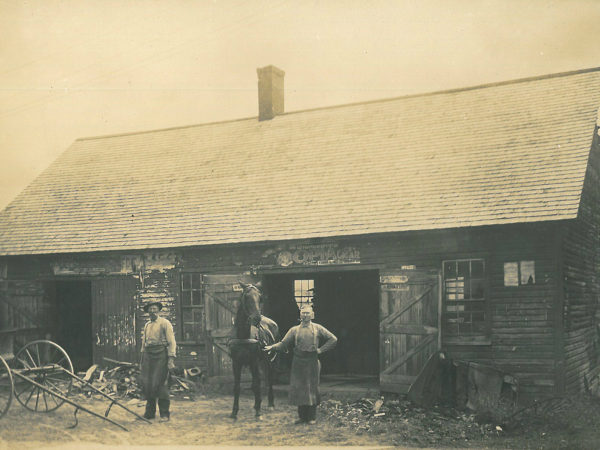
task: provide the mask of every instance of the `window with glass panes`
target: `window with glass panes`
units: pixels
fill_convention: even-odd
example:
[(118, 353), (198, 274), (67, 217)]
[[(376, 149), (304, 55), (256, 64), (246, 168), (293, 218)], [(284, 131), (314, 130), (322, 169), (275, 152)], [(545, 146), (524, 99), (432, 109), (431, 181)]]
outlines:
[(468, 260), (461, 260), (443, 261), (443, 324), (444, 334), (450, 336), (482, 335), (487, 333), (486, 320), (485, 273), (484, 259), (470, 259)]
[(301, 279), (299, 280), (294, 280), (294, 290), (295, 300), (297, 305), (299, 309), (306, 304), (312, 304), (314, 295), (314, 280), (310, 279)]
[(196, 341), (201, 339), (203, 309), (202, 294), (201, 275), (198, 273), (181, 273), (181, 299), (180, 303), (181, 315), (181, 339), (184, 341)]

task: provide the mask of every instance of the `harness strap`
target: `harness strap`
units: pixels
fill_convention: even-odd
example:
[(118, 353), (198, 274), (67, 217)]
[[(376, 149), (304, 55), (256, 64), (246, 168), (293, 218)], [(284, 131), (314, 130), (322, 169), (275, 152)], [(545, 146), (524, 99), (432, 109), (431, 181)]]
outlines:
[[(260, 342), (263, 347), (270, 344), (270, 343), (274, 343), (275, 341), (274, 335), (272, 333), (269, 328), (264, 327), (259, 323), (256, 328), (259, 330), (258, 337)], [(262, 337), (260, 333), (261, 329), (266, 335), (267, 333), (270, 340), (270, 341), (265, 340), (260, 338)]]
[(232, 339), (228, 341), (229, 345), (238, 344), (257, 344), (260, 342), (256, 339), (252, 339), (250, 338), (248, 339)]
[[(316, 332), (316, 328), (312, 322), (310, 324), (311, 330), (313, 337), (313, 344), (315, 348), (315, 350), (318, 349), (318, 336)], [(297, 347), (299, 331), (302, 325), (298, 325), (294, 336), (295, 341), (294, 342), (294, 347)]]

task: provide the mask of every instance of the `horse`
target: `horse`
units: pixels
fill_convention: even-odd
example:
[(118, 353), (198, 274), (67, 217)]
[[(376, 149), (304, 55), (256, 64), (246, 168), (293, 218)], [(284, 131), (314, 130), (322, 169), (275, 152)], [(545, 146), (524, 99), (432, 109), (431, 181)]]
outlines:
[(274, 374), (273, 362), (263, 350), (266, 345), (270, 345), (279, 341), (279, 328), (275, 321), (261, 314), (260, 307), (260, 300), (262, 295), (260, 282), (254, 285), (239, 282), (243, 289), (234, 322), (234, 334), (229, 343), (234, 379), (234, 399), (232, 412), (230, 417), (236, 420), (239, 408), (240, 385), (242, 368), (248, 366), (252, 375), (252, 388), (255, 399), (254, 406), (256, 419), (261, 419), (261, 406), (262, 400), (260, 367), (264, 369), (268, 391), (268, 408), (274, 408), (273, 386)]

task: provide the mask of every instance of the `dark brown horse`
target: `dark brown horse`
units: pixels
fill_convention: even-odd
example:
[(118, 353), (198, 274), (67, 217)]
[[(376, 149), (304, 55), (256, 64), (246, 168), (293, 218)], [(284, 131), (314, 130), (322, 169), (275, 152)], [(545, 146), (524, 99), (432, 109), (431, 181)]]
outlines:
[(261, 291), (259, 282), (255, 285), (240, 283), (243, 289), (235, 319), (234, 328), (234, 335), (229, 344), (231, 353), (234, 378), (234, 400), (231, 418), (236, 419), (239, 408), (240, 385), (242, 368), (248, 366), (252, 375), (252, 388), (255, 399), (254, 407), (256, 417), (260, 419), (262, 398), (261, 391), (261, 366), (265, 375), (268, 392), (268, 407), (274, 407), (274, 400), (272, 384), (274, 376), (273, 367), (267, 354), (262, 350), (266, 345), (270, 345), (279, 341), (279, 330), (277, 324), (266, 316), (261, 315), (260, 308)]

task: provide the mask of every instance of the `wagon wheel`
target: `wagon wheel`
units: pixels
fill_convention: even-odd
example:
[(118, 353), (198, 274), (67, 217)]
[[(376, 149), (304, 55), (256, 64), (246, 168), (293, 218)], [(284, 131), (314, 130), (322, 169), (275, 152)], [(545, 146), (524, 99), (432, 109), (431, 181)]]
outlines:
[(15, 381), (15, 395), (18, 401), (27, 409), (37, 412), (50, 412), (60, 407), (65, 401), (43, 390), (19, 376), (19, 374), (29, 378), (48, 389), (64, 396), (68, 395), (73, 381), (72, 377), (65, 373), (63, 369), (73, 374), (72, 362), (64, 349), (54, 342), (46, 340), (37, 340), (27, 344), (17, 353), (13, 362), (13, 369)]
[(11, 404), (14, 387), (11, 371), (5, 360), (0, 356), (0, 419), (7, 412)]

